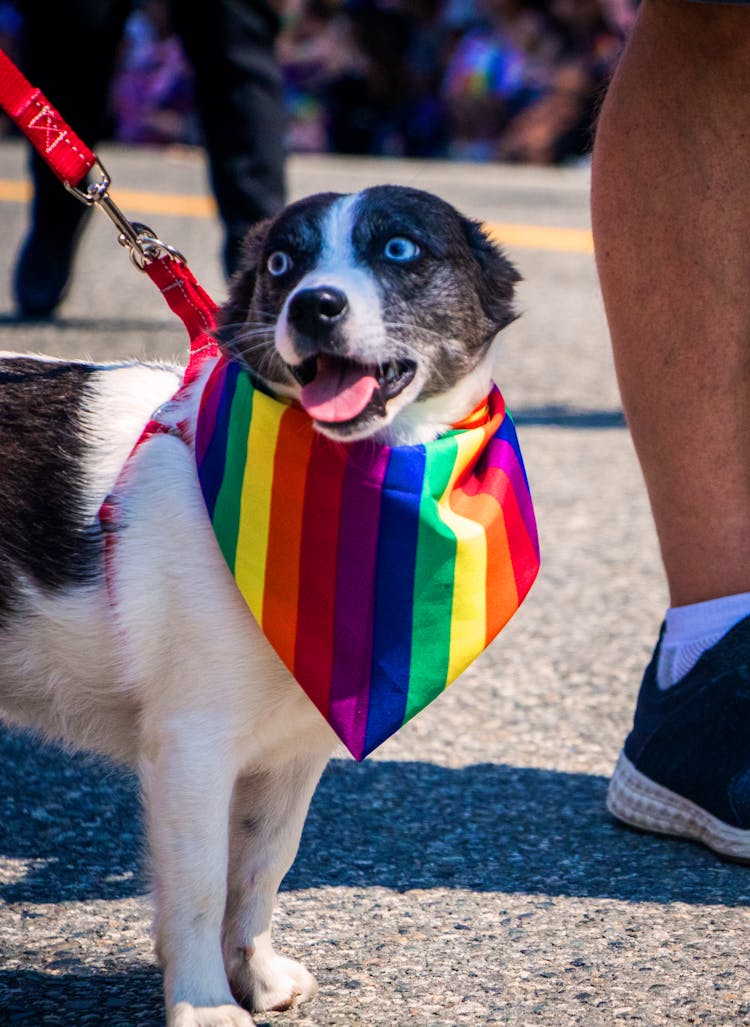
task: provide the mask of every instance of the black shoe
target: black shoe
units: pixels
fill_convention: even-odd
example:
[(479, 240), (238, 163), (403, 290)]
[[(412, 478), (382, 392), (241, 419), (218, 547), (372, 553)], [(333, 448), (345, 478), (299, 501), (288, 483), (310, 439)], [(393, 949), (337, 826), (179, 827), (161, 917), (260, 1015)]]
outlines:
[(30, 319), (46, 319), (51, 317), (67, 293), (71, 275), (73, 261), (80, 233), (80, 227), (72, 233), (62, 233), (56, 230), (45, 232), (35, 226), (26, 238), (20, 252), (14, 274), (14, 291), (19, 316)]
[(726, 858), (750, 863), (750, 616), (741, 621), (701, 657), (693, 669), (671, 688), (660, 690), (655, 680), (661, 639), (646, 670), (637, 703), (633, 728), (625, 743), (609, 787), (607, 802), (609, 811), (620, 820), (639, 829), (699, 841)]

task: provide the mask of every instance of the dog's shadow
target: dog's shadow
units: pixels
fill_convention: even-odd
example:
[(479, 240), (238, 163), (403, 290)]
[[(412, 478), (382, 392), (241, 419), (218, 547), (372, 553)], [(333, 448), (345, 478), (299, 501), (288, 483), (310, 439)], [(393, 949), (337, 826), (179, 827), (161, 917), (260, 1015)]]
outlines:
[[(428, 763), (334, 760), (329, 766), (314, 798), (297, 859), (283, 885), (284, 891), (328, 886), (382, 886), (396, 890), (450, 888), (492, 892), (519, 892), (669, 903), (745, 905), (749, 891), (745, 868), (720, 863), (704, 850), (686, 843), (667, 843), (630, 832), (612, 823), (605, 812), (605, 777), (487, 763), (452, 770)], [(37, 903), (92, 899), (114, 899), (144, 893), (148, 887), (143, 858), (143, 829), (135, 778), (89, 759), (72, 757), (21, 734), (0, 730), (0, 858), (23, 861), (0, 891), (6, 902)]]

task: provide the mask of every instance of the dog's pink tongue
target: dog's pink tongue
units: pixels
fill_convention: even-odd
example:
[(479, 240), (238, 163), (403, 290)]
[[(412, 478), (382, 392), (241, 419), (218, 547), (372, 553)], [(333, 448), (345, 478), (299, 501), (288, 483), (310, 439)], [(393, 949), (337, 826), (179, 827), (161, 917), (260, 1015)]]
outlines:
[(300, 400), (303, 407), (311, 418), (327, 423), (345, 422), (353, 419), (361, 413), (371, 400), (378, 383), (375, 377), (368, 373), (366, 368), (328, 358), (321, 354), (318, 358), (318, 369), (314, 379), (302, 388)]

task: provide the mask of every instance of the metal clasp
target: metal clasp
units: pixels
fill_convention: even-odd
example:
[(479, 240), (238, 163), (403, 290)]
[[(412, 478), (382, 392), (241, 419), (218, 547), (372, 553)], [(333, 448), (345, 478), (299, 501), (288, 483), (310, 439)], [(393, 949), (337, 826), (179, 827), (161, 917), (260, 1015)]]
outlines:
[(175, 248), (165, 243), (147, 226), (138, 222), (131, 222), (114, 202), (109, 194), (111, 178), (98, 158), (94, 165), (100, 177), (98, 181), (88, 183), (85, 190), (64, 182), (66, 189), (86, 205), (99, 207), (113, 222), (118, 232), (118, 242), (128, 249), (133, 265), (142, 271), (155, 259), (168, 255), (182, 264), (186, 263), (184, 256)]

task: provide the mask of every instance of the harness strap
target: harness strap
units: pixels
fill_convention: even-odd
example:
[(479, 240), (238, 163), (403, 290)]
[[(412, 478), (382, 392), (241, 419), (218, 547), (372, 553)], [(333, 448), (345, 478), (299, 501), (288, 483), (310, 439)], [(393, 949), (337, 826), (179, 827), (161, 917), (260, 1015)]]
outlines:
[[(170, 308), (182, 321), (188, 333), (190, 344), (190, 356), (181, 384), (167, 404), (173, 408), (183, 400), (187, 392), (199, 375), (205, 363), (217, 357), (219, 353), (218, 345), (212, 333), (216, 326), (217, 305), (198, 283), (187, 266), (168, 254), (147, 265), (144, 270), (158, 288)], [(174, 432), (174, 428), (152, 417), (144, 428), (131, 453), (125, 467), (139, 446), (155, 435)], [(179, 434), (185, 441), (189, 441), (186, 423), (178, 422)]]
[(167, 254), (145, 266), (146, 273), (162, 294), (169, 307), (182, 320), (190, 338), (190, 357), (182, 385), (189, 385), (195, 380), (204, 362), (218, 355), (218, 346), (212, 334), (216, 326), (217, 305), (198, 283), (187, 265)]
[(97, 162), (95, 155), (70, 128), (59, 113), (47, 100), (40, 90), (33, 86), (0, 48), (0, 105), (61, 181), (75, 187), (82, 181)]
[[(219, 351), (216, 341), (211, 334), (216, 324), (216, 304), (197, 282), (189, 268), (178, 259), (167, 253), (144, 267), (145, 271), (162, 294), (171, 310), (179, 316), (186, 328), (190, 339), (190, 356), (181, 384), (168, 403), (171, 407), (180, 403), (199, 374), (205, 362), (215, 358)], [(104, 499), (99, 511), (99, 520), (104, 536), (105, 579), (110, 605), (114, 606), (116, 601), (114, 560), (118, 521), (117, 492), (134, 454), (145, 442), (159, 434), (175, 434), (175, 428), (152, 417), (146, 424), (119, 473), (112, 492)], [(180, 421), (177, 425), (177, 433), (185, 442), (189, 441), (187, 423)]]

